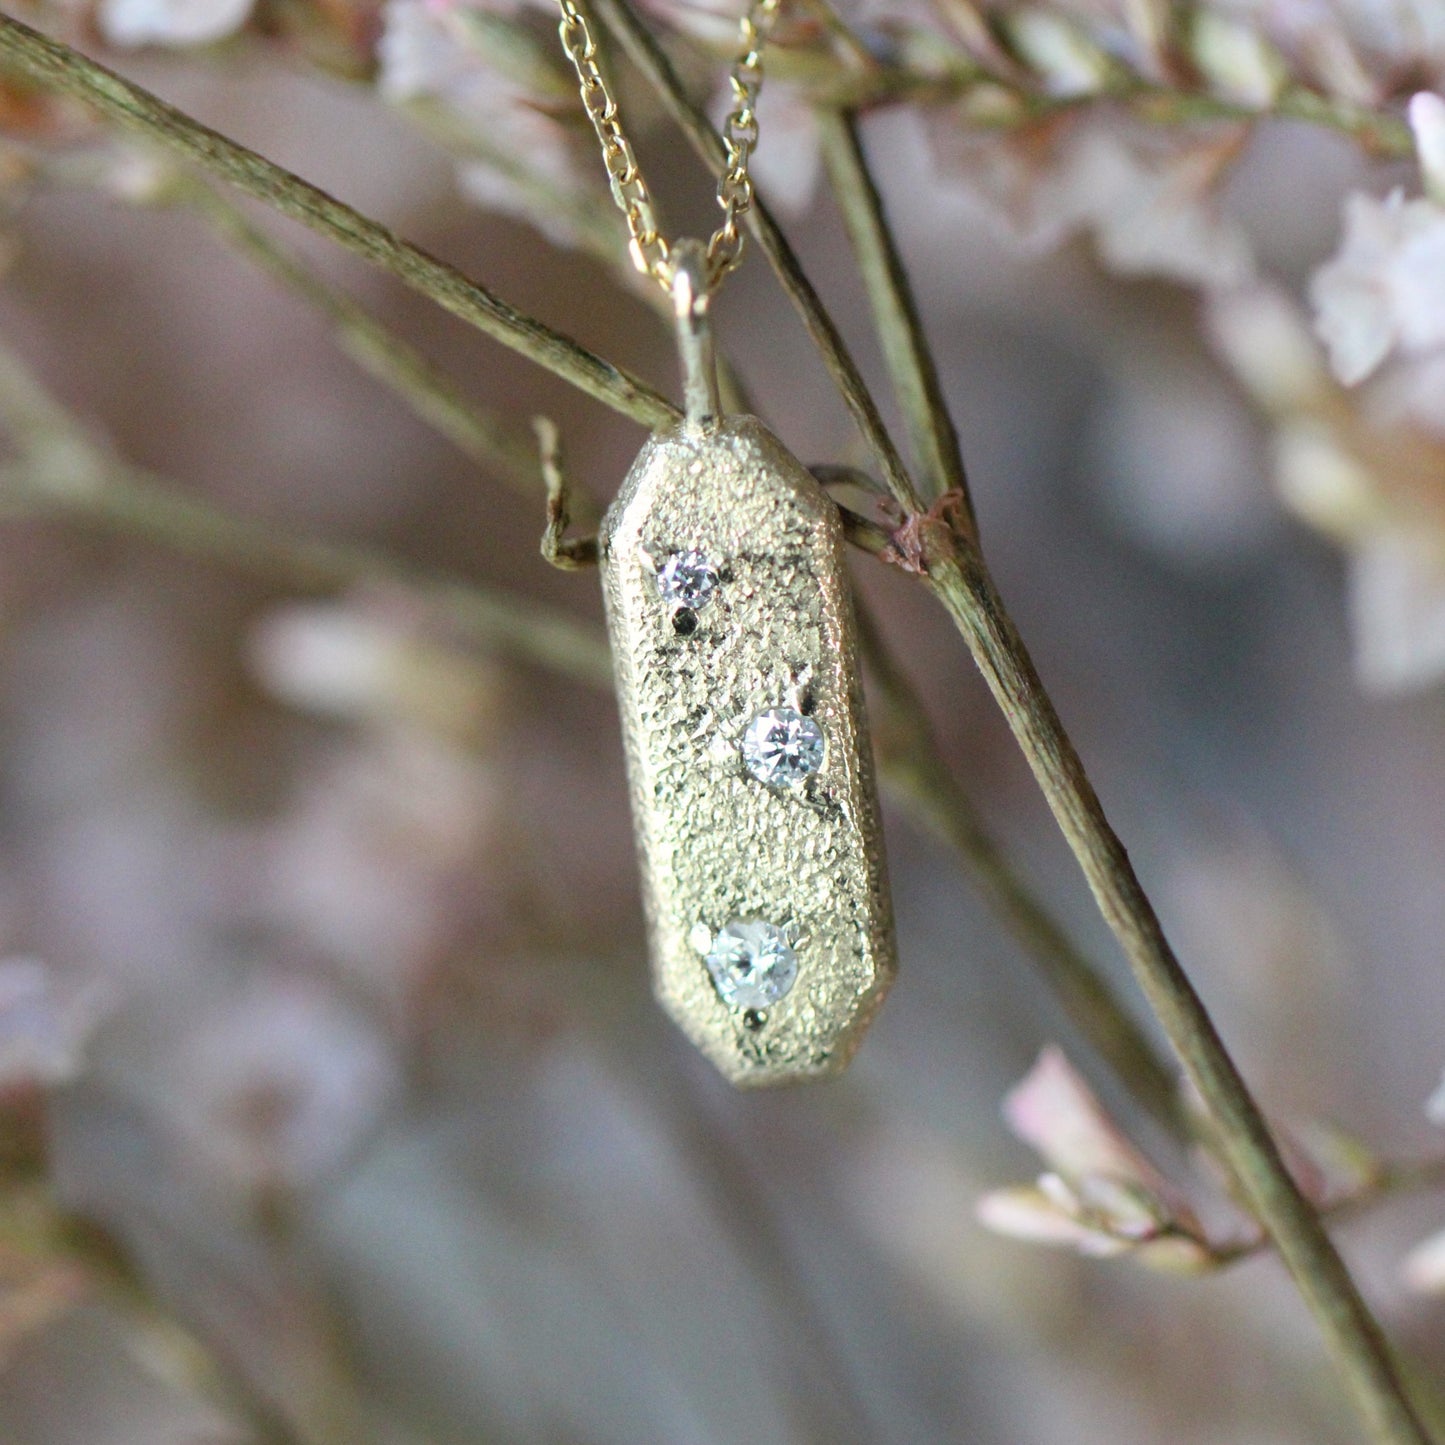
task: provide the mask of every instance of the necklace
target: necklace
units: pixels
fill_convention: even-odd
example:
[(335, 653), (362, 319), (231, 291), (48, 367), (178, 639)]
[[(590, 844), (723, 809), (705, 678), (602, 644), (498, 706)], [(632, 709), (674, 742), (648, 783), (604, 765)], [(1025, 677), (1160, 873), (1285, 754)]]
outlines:
[[(741, 220), (753, 201), (750, 173), (763, 49), (781, 0), (753, 0), (741, 23), (740, 55), (729, 75), (734, 104), (723, 131), (728, 163), (717, 192), (724, 220), (709, 241), (667, 241), (601, 69), (588, 20), (575, 0), (560, 0), (561, 34), (628, 230), (633, 263), (671, 296), (684, 380), (685, 418), (648, 439), (604, 518), (597, 543), (625, 744), (656, 996), (683, 1030), (734, 1084), (772, 1084), (836, 1072), (846, 1064), (896, 973), (895, 947), (840, 519), (817, 481), (755, 417), (721, 414), (708, 315), (712, 296), (743, 254)], [(553, 538), (566, 521), (560, 502), (553, 507)]]

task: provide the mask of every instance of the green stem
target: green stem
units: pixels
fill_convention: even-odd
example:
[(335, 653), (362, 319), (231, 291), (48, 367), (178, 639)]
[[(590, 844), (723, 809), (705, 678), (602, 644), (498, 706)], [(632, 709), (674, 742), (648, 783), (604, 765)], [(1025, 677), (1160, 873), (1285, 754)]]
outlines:
[[(1008, 866), (934, 744), (923, 707), (886, 649), (870, 642), (865, 624), (865, 652), (877, 678), (892, 725), (902, 728), (906, 742), (896, 750), (895, 783), (907, 789), (934, 830), (962, 853), (996, 907), (1023, 940), (1075, 1024), (1147, 1109), (1173, 1133), (1186, 1134), (1174, 1072), (1161, 1058), (1121, 998)], [(819, 117), (827, 166), (867, 291), (886, 360), (908, 424), (915, 454), (936, 479), (935, 494), (951, 491), (967, 501), (967, 484), (959, 443), (910, 284), (851, 116), (826, 112)], [(966, 526), (977, 531), (971, 507), (967, 508)]]
[(1411, 128), (1397, 113), (1340, 101), (1295, 83), (1285, 87), (1266, 105), (1254, 105), (1203, 92), (1178, 89), (1123, 72), (1091, 92), (1061, 96), (1048, 94), (1033, 77), (990, 73), (970, 57), (958, 56), (955, 63), (931, 70), (884, 64), (798, 77), (811, 102), (820, 109), (866, 111), (894, 104), (933, 106), (962, 104), (961, 126), (987, 131), (1011, 131), (1100, 107), (1122, 107), (1152, 125), (1175, 126), (1214, 122), (1255, 124), (1272, 120), (1297, 121), (1347, 136), (1373, 155), (1403, 159), (1415, 153)]
[(519, 312), (458, 270), (397, 237), (387, 228), (270, 161), (209, 128), (66, 45), (0, 13), (0, 59), (39, 85), (79, 99), (113, 122), (156, 143), (389, 272), (448, 311), (600, 401), (650, 427), (665, 426), (677, 418), (677, 410), (651, 387), (542, 323)]
[(57, 516), (275, 579), (302, 593), (325, 595), (369, 585), (402, 589), (446, 616), (466, 636), (485, 649), (598, 687), (610, 682), (611, 668), (604, 638), (595, 629), (520, 598), (488, 591), (474, 583), (436, 579), (371, 549), (291, 537), (270, 526), (234, 517), (184, 494), (145, 471), (108, 459), (103, 474), (79, 475), (74, 453), (68, 450), (50, 462), (43, 453), (0, 469), (0, 498), (47, 516)]

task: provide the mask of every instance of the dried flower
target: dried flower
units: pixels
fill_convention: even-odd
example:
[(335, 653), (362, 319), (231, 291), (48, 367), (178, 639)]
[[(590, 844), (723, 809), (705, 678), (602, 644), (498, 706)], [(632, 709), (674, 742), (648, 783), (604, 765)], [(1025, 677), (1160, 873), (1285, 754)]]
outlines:
[(1288, 77), (1287, 67), (1278, 53), (1252, 20), (1231, 17), (1210, 9), (1200, 9), (1194, 13), (1191, 32), (1191, 56), (1216, 93), (1239, 104), (1264, 108), (1272, 104)]
[(1153, 1267), (1172, 1270), (1205, 1268), (1212, 1262), (1211, 1248), (1192, 1210), (1177, 1191), (1124, 1135), (1059, 1049), (1046, 1047), (1030, 1073), (1005, 1097), (1004, 1115), (1013, 1133), (1036, 1149), (1048, 1167), (1033, 1184), (990, 1192), (978, 1202), (978, 1219), (994, 1231), (1037, 1242), (1067, 1246), (1089, 1256), (1105, 1257), (1130, 1253)]
[(475, 741), (487, 731), (497, 711), (498, 683), (490, 668), (476, 657), (426, 635), (422, 619), (403, 608), (349, 603), (291, 605), (272, 612), (252, 636), (251, 661), (263, 685), (281, 700), (311, 712), (352, 722), (411, 724), (446, 737)]
[[(1401, 1267), (1402, 1276), (1408, 1287), (1422, 1293), (1445, 1293), (1445, 1230), (1428, 1237), (1408, 1253)], [(1437, 1126), (1445, 1128), (1445, 1074), (1425, 1105), (1426, 1116)]]
[(1108, 57), (1090, 37), (1085, 27), (1064, 15), (1037, 8), (1027, 7), (1005, 14), (1004, 20), (1015, 51), (1036, 74), (1048, 95), (1063, 98), (1096, 94), (1108, 83), (1112, 68)]
[(1093, 1175), (1129, 1182), (1150, 1188), (1163, 1187), (1163, 1181), (1154, 1168), (1120, 1130), (1060, 1049), (1051, 1045), (1045, 1048), (1028, 1074), (1006, 1096), (1002, 1106), (1005, 1119), (1014, 1135), (1032, 1146), (1054, 1171), (1078, 1180)]
[(210, 44), (236, 33), (247, 23), (254, 6), (254, 0), (101, 0), (97, 13), (97, 22), (103, 36), (110, 44), (124, 48), (136, 48), (153, 45), (174, 48), (186, 48)]
[(1445, 1074), (1442, 1074), (1441, 1080), (1427, 1102), (1425, 1108), (1426, 1114), (1430, 1121), (1438, 1126), (1445, 1128)]
[(388, 102), (406, 108), (458, 155), (460, 189), (477, 203), (535, 225), (557, 245), (578, 246), (596, 222), (595, 206), (603, 200), (601, 163), (593, 151), (572, 81), (560, 71), (561, 55), (541, 50), (526, 29), (509, 21), (519, 6), (492, 9), (428, 0), (388, 0), (377, 47), (379, 92)]
[(1343, 241), (1336, 257), (1316, 272), (1310, 287), (1318, 334), (1328, 347), (1332, 369), (1341, 382), (1352, 387), (1367, 378), (1396, 350), (1415, 356), (1445, 344), (1445, 208), (1423, 199), (1407, 200), (1399, 189), (1382, 201), (1360, 194), (1347, 198)]
[(1376, 529), (1352, 549), (1350, 560), (1350, 617), (1356, 640), (1357, 673), (1364, 688), (1387, 695), (1445, 674), (1445, 534), (1404, 526)]
[[(1445, 671), (1445, 449), (1439, 432), (1445, 424), (1445, 353), (1395, 369), (1358, 396), (1345, 392), (1310, 357), (1291, 304), (1278, 293), (1251, 287), (1233, 298), (1218, 298), (1209, 309), (1209, 329), (1229, 364), (1277, 421), (1274, 449), (1277, 492), (1294, 513), (1348, 549), (1349, 607), (1358, 678), (1371, 691), (1392, 693), (1431, 683)], [(1407, 286), (1388, 291), (1388, 265), (1377, 267), (1368, 283), (1364, 265), (1350, 278), (1340, 260), (1315, 277), (1321, 327), (1342, 381), (1374, 370), (1404, 335), (1419, 343), (1428, 335), (1427, 317), (1416, 315), (1402, 331)], [(1402, 206), (1414, 207), (1431, 235), (1427, 249), (1445, 246), (1445, 211), (1427, 202), (1400, 203), (1398, 197), (1383, 204), (1355, 197), (1364, 230), (1382, 225), (1399, 240)], [(1408, 269), (1421, 275), (1413, 306), (1425, 305), (1432, 285), (1439, 293), (1438, 329), (1445, 342), (1445, 286), (1425, 279), (1423, 254), (1412, 257)], [(1362, 259), (1363, 231), (1355, 230), (1356, 260)]]
[(409, 988), (495, 905), (504, 797), (493, 767), (437, 738), (410, 730), (386, 731), (336, 750), (290, 808), (262, 837), (267, 914), (355, 972), (379, 997), (403, 1002)]
[(1242, 229), (1215, 210), (1212, 192), (1243, 143), (1244, 128), (1233, 125), (1179, 127), (1165, 132), (1102, 106), (1015, 126), (1008, 133), (970, 127), (966, 118), (941, 110), (933, 120), (931, 132), (941, 171), (975, 197), (1029, 247), (1052, 248), (1075, 234), (1090, 234), (1106, 267), (1125, 275), (1154, 275), (1213, 288), (1241, 284), (1253, 273), (1251, 251)]
[(1427, 1238), (1408, 1253), (1401, 1267), (1402, 1276), (1408, 1288), (1421, 1293), (1445, 1293), (1445, 1232), (1440, 1232)]

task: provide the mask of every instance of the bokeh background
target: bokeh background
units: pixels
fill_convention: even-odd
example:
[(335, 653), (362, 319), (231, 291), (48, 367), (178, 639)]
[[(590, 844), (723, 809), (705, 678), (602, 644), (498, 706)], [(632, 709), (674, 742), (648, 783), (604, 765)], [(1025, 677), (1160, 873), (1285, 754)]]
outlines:
[[(1135, 1138), (1184, 1179), (1187, 1169), (1099, 1066), (957, 860), (886, 803), (903, 973), (851, 1072), (839, 1082), (763, 1096), (732, 1093), (650, 1003), (617, 722), (607, 691), (475, 648), (408, 590), (383, 579), (331, 597), (302, 596), (283, 579), (129, 536), (16, 493), (0, 523), (0, 1053), (8, 1140), (0, 1315), (0, 1437), (10, 1445), (354, 1445), (733, 1445), (744, 1440), (1067, 1445), (1319, 1445), (1356, 1439), (1303, 1306), (1269, 1257), (1191, 1279), (998, 1237), (975, 1220), (980, 1195), (1038, 1172), (998, 1107), (1045, 1043), (1059, 1042)], [(993, 569), (1169, 932), (1262, 1100), (1282, 1120), (1335, 1122), (1387, 1159), (1439, 1150), (1423, 1109), (1445, 1061), (1445, 706), (1435, 676), (1445, 585), (1397, 573), (1293, 486), (1279, 403), (1249, 370), (1307, 372), (1309, 279), (1338, 251), (1346, 196), (1422, 189), (1414, 161), (1370, 158), (1350, 136), (1287, 120), (1136, 145), (1130, 118), (1100, 105), (1068, 139), (970, 131), (945, 109), (889, 106), (864, 129), (956, 413)], [(359, 542), (413, 566), (600, 622), (596, 578), (551, 572), (538, 557), (542, 505), (464, 458), (338, 349), (325, 321), (188, 210), (154, 203), (158, 162), (14, 94), (5, 115), (6, 251), (0, 322), (4, 350), (108, 456), (282, 536)], [(510, 301), (672, 390), (668, 334), (621, 274), (483, 179), (406, 103), (448, 66), (390, 15), (351, 16), (350, 62), (391, 37), (390, 80), (315, 62), (282, 6), (254, 15), (136, 2), (38, 20), (479, 278)], [(950, 763), (1021, 871), (1143, 1014), (1079, 877), (956, 634), (914, 581), (860, 556), (855, 576), (894, 653), (921, 690)], [(273, 232), (415, 345), (526, 442), (533, 414), (558, 421), (574, 476), (605, 502), (642, 439), (640, 431), (315, 239), (269, 221)], [(825, 372), (756, 252), (719, 302), (720, 335), (770, 423), (807, 462), (866, 462)], [(760, 180), (879, 390), (887, 390), (863, 297), (795, 89), (763, 116)], [(1431, 1408), (1439, 1409), (1445, 1303), (1407, 1289), (1401, 1264), (1445, 1212), (1429, 1193), (1390, 1200), (1343, 1228), (1342, 1242)], [(1445, 482), (1430, 420), (1317, 379), (1314, 439), (1388, 499), (1402, 465), (1416, 499)], [(711, 225), (707, 181), (629, 80), (645, 162), (680, 229)], [(621, 246), (584, 137), (575, 147), (577, 202)], [(545, 12), (486, 12), (545, 39)], [(511, 153), (552, 165), (551, 135)], [(1393, 105), (1404, 62), (1369, 103)], [(1429, 539), (1430, 501), (1403, 530)], [(1263, 31), (1273, 10), (1234, 6)]]

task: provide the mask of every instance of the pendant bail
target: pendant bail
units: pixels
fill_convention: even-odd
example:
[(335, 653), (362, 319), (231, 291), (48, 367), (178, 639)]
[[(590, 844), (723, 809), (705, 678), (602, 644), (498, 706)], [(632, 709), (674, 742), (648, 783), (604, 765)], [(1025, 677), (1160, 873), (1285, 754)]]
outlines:
[(715, 354), (708, 312), (710, 296), (706, 250), (698, 240), (686, 239), (672, 247), (671, 297), (673, 301), (682, 371), (685, 425), (689, 431), (704, 432), (715, 427), (721, 412)]

